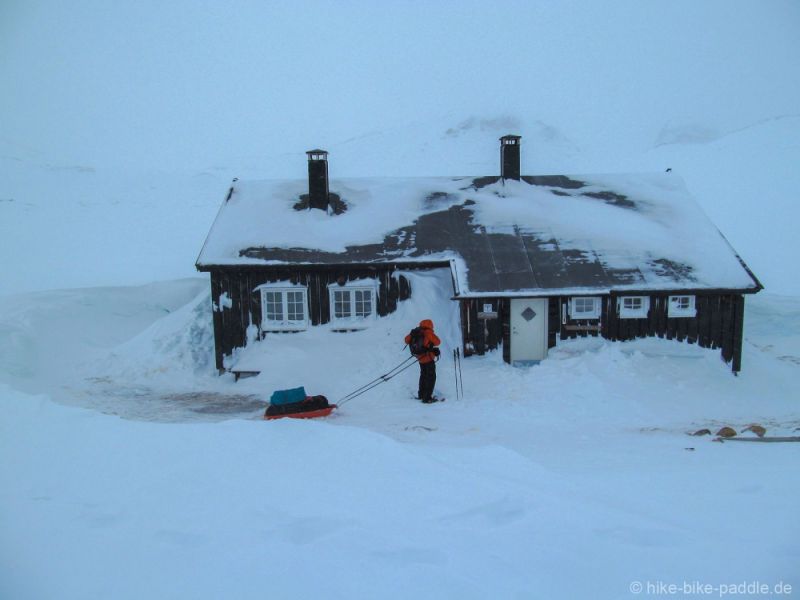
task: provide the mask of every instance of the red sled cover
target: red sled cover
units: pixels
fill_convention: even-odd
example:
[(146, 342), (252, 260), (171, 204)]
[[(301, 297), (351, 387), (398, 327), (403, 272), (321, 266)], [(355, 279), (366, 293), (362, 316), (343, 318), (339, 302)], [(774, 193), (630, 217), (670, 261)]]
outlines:
[(328, 416), (337, 406), (335, 403), (325, 408), (308, 411), (273, 415), (264, 415), (264, 420), (271, 420), (283, 418), (303, 418), (301, 419), (314, 418)]

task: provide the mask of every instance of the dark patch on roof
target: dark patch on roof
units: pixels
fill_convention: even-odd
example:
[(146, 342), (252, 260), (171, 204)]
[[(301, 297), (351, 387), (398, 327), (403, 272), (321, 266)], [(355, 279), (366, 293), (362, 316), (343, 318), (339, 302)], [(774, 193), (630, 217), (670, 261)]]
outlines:
[[(339, 215), (347, 211), (347, 204), (338, 194), (330, 192), (329, 195), (329, 205), (334, 215)], [(309, 209), (309, 194), (302, 194), (297, 202), (293, 205), (293, 209), (298, 211)]]
[(427, 209), (444, 208), (458, 198), (456, 196), (443, 192), (433, 192), (424, 199), (424, 207)]
[(585, 183), (581, 181), (570, 179), (569, 177), (562, 175), (549, 175), (545, 176), (522, 176), (522, 181), (531, 185), (569, 189), (579, 189), (587, 186)]
[(693, 273), (693, 269), (691, 266), (675, 262), (664, 258), (649, 261), (648, 264), (652, 266), (656, 274), (662, 277), (668, 278), (677, 282), (693, 282), (697, 280)]
[[(467, 264), (470, 291), (475, 292), (495, 292), (537, 289), (544, 290), (576, 287), (603, 288), (635, 284), (647, 285), (639, 269), (612, 269), (605, 266), (594, 252), (574, 249), (563, 249), (555, 239), (545, 239), (540, 234), (515, 228), (507, 233), (487, 232), (484, 227), (474, 222), (474, 214), (470, 206), (475, 202), (467, 202), (421, 216), (412, 225), (400, 228), (386, 235), (382, 243), (347, 246), (345, 252), (332, 252), (303, 248), (276, 248), (254, 247), (240, 251), (241, 257), (292, 263), (332, 264), (401, 262), (405, 259), (419, 260), (449, 251), (458, 254)], [(662, 258), (651, 262), (665, 275), (676, 281), (691, 281), (691, 268)]]
[[(577, 180), (561, 175), (549, 175), (547, 176), (522, 176), (521, 180), (529, 185), (548, 187), (553, 194), (560, 196), (570, 196), (574, 195), (561, 190), (578, 190), (588, 186), (585, 182)], [(609, 191), (598, 191), (596, 192), (581, 192), (580, 195), (595, 199), (603, 200), (608, 204), (622, 208), (636, 209), (636, 204), (624, 195)], [(498, 182), (502, 178), (497, 176), (488, 176), (473, 179), (470, 185), (460, 189), (464, 190), (471, 189), (478, 190)]]
[(608, 191), (602, 191), (600, 192), (582, 192), (581, 195), (592, 198), (603, 200), (608, 204), (622, 208), (635, 209), (636, 205), (633, 201), (629, 200), (627, 196)]
[(480, 177), (473, 179), (470, 185), (460, 189), (464, 190), (471, 189), (477, 190), (482, 188), (493, 184), (502, 179), (500, 176), (487, 176), (483, 177)]
[(641, 272), (638, 268), (610, 268), (606, 265), (605, 270), (608, 276), (615, 281), (617, 285), (632, 285), (637, 284), (645, 286), (646, 282)]

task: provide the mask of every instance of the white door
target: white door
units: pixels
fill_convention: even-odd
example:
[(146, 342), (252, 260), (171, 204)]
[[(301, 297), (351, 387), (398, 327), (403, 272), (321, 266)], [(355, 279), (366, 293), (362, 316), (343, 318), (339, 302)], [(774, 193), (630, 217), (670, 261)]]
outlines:
[(548, 343), (548, 299), (538, 299), (523, 298), (521, 299), (511, 299), (510, 308), (510, 324), (511, 328), (510, 343), (510, 351), (511, 365), (520, 366), (535, 364), (547, 357)]

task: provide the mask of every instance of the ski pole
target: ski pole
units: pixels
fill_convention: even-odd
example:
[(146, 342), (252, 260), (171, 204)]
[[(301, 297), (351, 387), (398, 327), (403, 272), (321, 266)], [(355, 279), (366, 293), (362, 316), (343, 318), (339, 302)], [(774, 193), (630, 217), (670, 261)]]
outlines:
[(453, 348), (454, 372), (455, 386), (456, 396), (457, 401), (458, 399), (458, 376), (457, 372), (456, 355), (457, 350)]
[(458, 367), (458, 372), (461, 391), (461, 398), (462, 400), (464, 395), (463, 390), (463, 382), (461, 366), (461, 355), (460, 348), (457, 349)]
[(388, 381), (417, 362), (417, 357), (411, 356), (386, 373), (376, 378), (343, 397), (337, 404), (342, 405), (358, 396), (363, 394), (377, 386)]

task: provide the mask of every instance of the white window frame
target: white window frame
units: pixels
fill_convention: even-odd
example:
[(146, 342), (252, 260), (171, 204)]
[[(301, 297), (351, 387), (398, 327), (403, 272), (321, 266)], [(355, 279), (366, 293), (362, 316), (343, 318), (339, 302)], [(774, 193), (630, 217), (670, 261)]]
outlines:
[[(599, 319), (601, 315), (601, 309), (602, 305), (600, 297), (571, 297), (569, 303), (569, 308), (570, 318), (574, 320), (581, 319)], [(586, 301), (592, 301), (592, 311), (576, 311), (576, 301), (580, 301), (582, 303)]]
[[(670, 295), (668, 301), (668, 318), (683, 318), (687, 317), (691, 318), (696, 316), (696, 310), (695, 295)], [(678, 306), (682, 299), (688, 299), (688, 305), (685, 307)]]
[[(346, 283), (342, 285), (336, 283), (328, 284), (330, 315), (330, 321), (335, 329), (364, 329), (377, 317), (377, 303), (378, 287), (376, 283), (359, 280)], [(369, 315), (355, 315), (358, 293), (370, 292), (369, 309)], [(350, 315), (336, 317), (336, 293), (346, 296)]]
[[(622, 296), (618, 298), (618, 306), (619, 318), (624, 319), (630, 319), (645, 318), (648, 316), (650, 305), (650, 300), (649, 296)], [(625, 305), (627, 300), (641, 300), (641, 306), (637, 308), (627, 307)]]
[[(309, 320), (308, 298), (307, 287), (300, 285), (294, 285), (287, 282), (276, 284), (266, 284), (256, 288), (261, 294), (261, 331), (297, 331), (307, 329)], [(289, 293), (302, 293), (303, 319), (289, 319)], [(267, 315), (267, 297), (269, 293), (280, 294), (282, 319), (269, 319)]]

